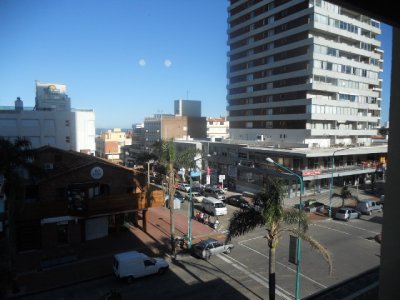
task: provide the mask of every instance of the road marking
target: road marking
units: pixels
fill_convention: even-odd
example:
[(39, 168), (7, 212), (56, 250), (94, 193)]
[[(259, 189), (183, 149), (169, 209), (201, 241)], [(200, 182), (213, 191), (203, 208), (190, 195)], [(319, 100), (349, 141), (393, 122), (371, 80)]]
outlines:
[(239, 243), (243, 243), (257, 239), (262, 238), (266, 237), (265, 236), (264, 234), (263, 236), (259, 236), (249, 239), (240, 241)]
[[(248, 270), (248, 267), (237, 261), (231, 257), (228, 258), (228, 257), (224, 255), (218, 254), (217, 257), (220, 257), (219, 258), (227, 263), (231, 264), (236, 269), (241, 271), (254, 280), (260, 284), (267, 288), (269, 287), (268, 283), (268, 279), (261, 275), (256, 272)], [(281, 297), (287, 300), (292, 300), (294, 296), (294, 295), (280, 287), (281, 286), (276, 285), (276, 294)], [(239, 265), (243, 265), (243, 267), (241, 266)]]
[(345, 234), (346, 235), (351, 235), (351, 234), (337, 229), (326, 226), (324, 226), (317, 224), (312, 224), (315, 226), (327, 229), (341, 233)]
[[(326, 222), (332, 222), (336, 224), (340, 224), (341, 225), (351, 227), (360, 230), (368, 232), (374, 234), (378, 234), (380, 233), (370, 230), (360, 227), (350, 224), (348, 223), (350, 222), (343, 222), (331, 220), (326, 220)], [(341, 230), (334, 229), (330, 227), (324, 227), (321, 225), (317, 224), (313, 224), (313, 225), (318, 226), (329, 229), (339, 231)], [(357, 236), (359, 235), (353, 234), (351, 235), (355, 235)]]
[(374, 234), (378, 234), (380, 233), (369, 230), (356, 226), (346, 223), (343, 223), (342, 225), (350, 227), (361, 230)]
[[(306, 275), (305, 275), (300, 272), (300, 276), (301, 276), (317, 285), (318, 285), (323, 288), (327, 288), (328, 287), (314, 280)], [(239, 246), (240, 245), (268, 259), (270, 258), (266, 255), (246, 245), (242, 244), (242, 242), (239, 242)], [(278, 261), (276, 261), (276, 264), (278, 264), (287, 269), (295, 273), (297, 273), (297, 270), (293, 269), (282, 263)]]

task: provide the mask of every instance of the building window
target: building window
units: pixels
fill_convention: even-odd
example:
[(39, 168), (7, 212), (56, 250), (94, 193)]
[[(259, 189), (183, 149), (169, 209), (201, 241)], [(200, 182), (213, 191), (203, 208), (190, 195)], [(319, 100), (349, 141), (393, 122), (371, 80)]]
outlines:
[(65, 120), (65, 126), (68, 127), (70, 126), (70, 121), (69, 120)]

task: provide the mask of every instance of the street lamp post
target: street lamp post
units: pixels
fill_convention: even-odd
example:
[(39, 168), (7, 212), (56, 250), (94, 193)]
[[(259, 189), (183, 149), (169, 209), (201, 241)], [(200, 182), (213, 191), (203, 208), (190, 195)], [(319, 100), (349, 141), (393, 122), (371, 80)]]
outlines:
[[(291, 170), (282, 165), (275, 162), (275, 161), (268, 157), (266, 160), (269, 162), (286, 171), (297, 178), (299, 180), (300, 184), (299, 210), (303, 209), (302, 208), (302, 196), (304, 192), (304, 188), (303, 179), (302, 177)], [(297, 260), (296, 279), (296, 284), (295, 299), (301, 299), (299, 298), (300, 288), (300, 268), (301, 246), (301, 240), (299, 236), (297, 238), (297, 249), (296, 256)], [(299, 222), (299, 229), (300, 227), (300, 220)]]
[(332, 157), (332, 168), (330, 184), (329, 202), (329, 211), (328, 213), (330, 219), (332, 216), (332, 203), (333, 181), (334, 171), (335, 167), (334, 160), (335, 153), (341, 151), (349, 149), (349, 147), (341, 149), (340, 149), (333, 152)]
[[(193, 182), (192, 177), (196, 177), (200, 175), (202, 173), (200, 172), (196, 172), (195, 170), (196, 166), (195, 162), (198, 160), (202, 159), (205, 157), (200, 157), (192, 161), (194, 166), (194, 171), (191, 171), (189, 175), (190, 179), (189, 197), (188, 214), (188, 231), (187, 235), (188, 241), (188, 248), (190, 249), (192, 245), (192, 227), (193, 209), (192, 188), (192, 186)], [(206, 157), (212, 156), (208, 154)]]

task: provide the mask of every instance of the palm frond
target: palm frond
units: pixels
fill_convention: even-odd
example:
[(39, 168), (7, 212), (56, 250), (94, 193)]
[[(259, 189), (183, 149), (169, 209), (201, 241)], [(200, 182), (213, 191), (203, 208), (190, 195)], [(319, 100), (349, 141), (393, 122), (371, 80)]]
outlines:
[(259, 212), (254, 209), (248, 209), (250, 210), (236, 211), (231, 218), (228, 230), (229, 232), (226, 239), (228, 242), (232, 237), (236, 237), (242, 235), (251, 231), (258, 227), (265, 225), (265, 220), (260, 212)]
[(308, 228), (308, 220), (304, 210), (291, 209), (289, 210), (284, 211), (282, 220), (289, 225), (298, 224), (303, 232), (307, 232)]
[(332, 198), (336, 198), (334, 197), (339, 198), (343, 198), (342, 194), (334, 193), (333, 193), (331, 197)]
[(329, 268), (329, 274), (332, 275), (333, 269), (333, 263), (331, 255), (327, 249), (319, 242), (312, 237), (308, 235), (304, 232), (300, 230), (296, 229), (292, 229), (291, 232), (305, 241), (311, 246), (312, 250), (316, 251), (320, 254), (321, 254), (324, 259), (327, 263)]

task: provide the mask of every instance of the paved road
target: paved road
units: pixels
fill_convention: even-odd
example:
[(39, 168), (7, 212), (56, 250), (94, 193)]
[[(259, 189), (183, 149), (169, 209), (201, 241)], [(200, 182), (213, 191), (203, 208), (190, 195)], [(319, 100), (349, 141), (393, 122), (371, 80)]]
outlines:
[[(364, 216), (359, 220), (354, 220), (347, 222), (332, 220), (315, 221), (310, 227), (309, 234), (318, 240), (328, 249), (332, 256), (334, 269), (332, 275), (328, 274), (327, 264), (318, 253), (312, 251), (306, 243), (302, 242), (300, 289), (302, 297), (310, 295), (322, 289), (352, 277), (362, 272), (379, 265), (380, 261), (380, 245), (373, 238), (381, 231), (382, 213), (371, 216)], [(237, 246), (230, 256), (251, 271), (261, 275), (267, 278), (268, 250), (262, 230), (254, 232), (236, 240)], [(278, 286), (282, 292), (288, 295), (295, 295), (296, 266), (288, 262), (289, 237), (283, 237), (277, 251), (277, 264), (276, 269)]]
[[(170, 272), (160, 276), (153, 276), (141, 279), (130, 285), (118, 282), (111, 276), (34, 296), (30, 296), (25, 299), (99, 299), (111, 289), (115, 288), (120, 291), (123, 299), (221, 299), (225, 298), (234, 299), (268, 299), (268, 250), (263, 229), (259, 229), (234, 240), (235, 247), (229, 256), (224, 254), (213, 257), (207, 262), (188, 255), (178, 255), (177, 260), (171, 262)], [(382, 212), (372, 216), (363, 216), (359, 219), (348, 222), (332, 220), (315, 221), (310, 227), (309, 233), (327, 247), (332, 254), (334, 262), (334, 269), (333, 274), (329, 276), (327, 265), (320, 255), (310, 249), (307, 244), (302, 243), (300, 288), (301, 297), (305, 297), (378, 265), (379, 265), (380, 245), (373, 240), (374, 236), (381, 232)], [(295, 291), (296, 269), (294, 265), (288, 262), (288, 237), (283, 237), (277, 251), (277, 299), (293, 299)], [(227, 208), (231, 212), (237, 208)]]
[[(223, 298), (238, 299), (268, 299), (268, 248), (266, 243), (264, 229), (261, 228), (234, 240), (235, 247), (230, 255), (217, 255), (207, 262), (188, 255), (178, 255), (177, 260), (170, 263), (170, 272), (161, 276), (153, 276), (141, 279), (130, 285), (116, 281), (114, 277), (110, 276), (72, 286), (27, 297), (20, 299), (101, 299), (109, 291), (114, 288), (120, 291), (123, 299), (187, 299), (219, 299)], [(379, 213), (372, 216), (363, 216), (359, 219), (346, 222), (327, 219), (313, 222), (309, 230), (309, 234), (316, 238), (332, 253), (334, 264), (333, 274), (329, 276), (327, 265), (320, 255), (310, 249), (306, 243), (302, 242), (301, 263), (300, 292), (302, 298), (320, 290), (333, 285), (373, 267), (379, 265), (380, 245), (374, 241), (374, 237), (381, 232), (382, 217), (383, 213)], [(284, 236), (277, 250), (277, 263), (276, 267), (277, 281), (277, 299), (293, 299), (295, 294), (296, 266), (288, 262), (289, 237)], [(219, 231), (224, 232), (228, 228), (230, 216), (239, 208), (228, 205), (228, 215), (219, 217), (220, 224)], [(185, 201), (181, 206), (180, 213), (187, 215), (189, 202)], [(155, 288), (155, 279), (157, 283)]]

